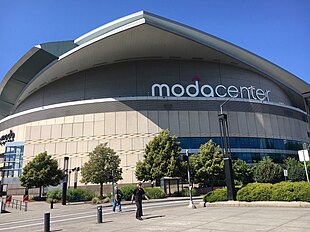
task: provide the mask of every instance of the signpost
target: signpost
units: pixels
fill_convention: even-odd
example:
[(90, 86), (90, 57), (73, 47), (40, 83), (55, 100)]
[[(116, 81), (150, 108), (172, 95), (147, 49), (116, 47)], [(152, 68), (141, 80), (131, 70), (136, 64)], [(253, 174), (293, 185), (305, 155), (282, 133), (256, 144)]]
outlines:
[(306, 161), (309, 161), (309, 155), (308, 150), (298, 150), (299, 160), (304, 162), (304, 166), (307, 180), (309, 183), (309, 179), (306, 163)]
[(288, 174), (288, 170), (283, 170), (284, 172), (285, 182), (287, 180)]

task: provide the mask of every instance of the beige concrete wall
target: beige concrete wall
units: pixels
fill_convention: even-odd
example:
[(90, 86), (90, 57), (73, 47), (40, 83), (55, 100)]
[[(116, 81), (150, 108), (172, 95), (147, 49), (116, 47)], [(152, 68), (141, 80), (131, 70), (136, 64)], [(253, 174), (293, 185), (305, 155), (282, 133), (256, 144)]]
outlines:
[[(216, 137), (220, 136), (218, 117), (218, 112), (208, 111), (144, 111), (140, 112), (132, 111), (126, 112), (118, 112), (91, 114), (63, 117), (34, 122), (22, 125), (12, 128), (16, 135), (16, 141), (25, 141), (25, 146), (24, 163), (26, 163), (39, 153), (45, 151), (57, 159), (61, 168), (63, 167), (63, 156), (70, 156), (69, 168), (80, 167), (88, 160), (88, 153), (94, 149), (99, 143), (107, 143), (121, 157), (121, 166), (123, 170), (123, 180), (119, 183), (131, 183), (136, 181), (134, 173), (136, 162), (143, 159), (143, 153), (145, 146), (160, 130), (169, 128), (172, 134), (175, 134), (180, 137)], [(307, 136), (301, 128), (307, 128), (307, 123), (297, 120), (285, 117), (258, 113), (236, 112), (231, 112), (228, 114), (230, 133), (231, 136), (249, 137), (264, 137), (286, 139), (307, 140)], [(73, 186), (73, 175), (71, 175), (71, 182)], [(6, 131), (1, 131), (3, 135)]]

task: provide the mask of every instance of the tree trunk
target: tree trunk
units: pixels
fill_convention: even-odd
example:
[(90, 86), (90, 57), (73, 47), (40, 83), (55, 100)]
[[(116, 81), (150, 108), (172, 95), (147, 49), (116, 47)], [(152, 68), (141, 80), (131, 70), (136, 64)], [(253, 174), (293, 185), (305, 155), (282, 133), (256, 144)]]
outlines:
[(40, 186), (39, 189), (39, 198), (41, 198), (42, 192), (42, 186)]
[(103, 198), (103, 183), (100, 183), (100, 197)]

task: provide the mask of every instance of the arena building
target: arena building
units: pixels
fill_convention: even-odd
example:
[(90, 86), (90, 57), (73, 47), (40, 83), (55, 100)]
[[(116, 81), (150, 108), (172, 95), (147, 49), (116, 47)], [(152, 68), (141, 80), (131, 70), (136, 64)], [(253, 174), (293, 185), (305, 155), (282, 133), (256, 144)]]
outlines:
[(4, 171), (5, 177), (17, 177), (22, 167), (39, 153), (45, 151), (58, 160), (62, 168), (64, 155), (69, 157), (69, 168), (81, 167), (88, 159), (88, 155), (98, 144), (107, 142), (120, 156), (123, 173), (123, 183), (131, 183), (136, 181), (134, 173), (136, 162), (142, 159), (145, 146), (160, 130), (168, 128), (172, 134), (177, 135), (183, 151), (188, 148), (190, 152), (196, 152), (201, 144), (211, 138), (220, 145), (220, 132), (219, 121), (220, 105), (227, 101), (222, 107), (228, 118), (231, 150), (233, 157), (238, 157), (250, 163), (268, 155), (280, 163), (287, 156), (297, 156), (297, 151), (305, 143), (309, 143), (309, 104), (310, 88), (309, 84), (274, 64), (246, 50), (201, 31), (147, 12), (141, 11), (106, 24), (72, 41), (53, 42), (41, 44), (33, 47), (15, 64), (2, 80), (0, 87), (0, 135), (1, 141), (0, 152), (5, 161)]

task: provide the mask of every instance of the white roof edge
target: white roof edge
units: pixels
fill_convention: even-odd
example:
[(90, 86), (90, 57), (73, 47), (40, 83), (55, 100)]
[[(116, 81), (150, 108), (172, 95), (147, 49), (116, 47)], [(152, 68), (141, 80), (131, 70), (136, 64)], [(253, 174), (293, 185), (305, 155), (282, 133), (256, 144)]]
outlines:
[(104, 32), (101, 33), (94, 37), (90, 37), (86, 40), (80, 45), (59, 56), (58, 60), (60, 60), (89, 45), (110, 36), (126, 30), (137, 26), (145, 23), (146, 22), (144, 18), (139, 18), (139, 19), (132, 21), (129, 22), (125, 24), (121, 24), (120, 26), (112, 28), (110, 28)]
[(74, 44), (75, 43), (78, 45), (82, 45), (82, 44), (87, 42), (110, 31), (118, 27), (120, 27), (133, 21), (143, 18), (144, 12), (145, 11), (141, 11), (134, 13), (115, 20), (106, 24), (102, 25), (102, 26), (91, 31), (85, 34), (74, 40)]
[(172, 20), (144, 11), (139, 11), (106, 24), (83, 35), (74, 41), (77, 44), (82, 46), (69, 51), (61, 56), (60, 59), (88, 45), (114, 33), (111, 32), (118, 28), (129, 29), (126, 25), (131, 24), (135, 21), (139, 21), (139, 19), (144, 19), (146, 23), (160, 28), (187, 38), (194, 41), (210, 47), (247, 65), (272, 78), (290, 88), (294, 91), (301, 94), (310, 91), (310, 85), (306, 82), (288, 71), (262, 57), (259, 56), (243, 48), (217, 37), (200, 30)]
[(7, 73), (2, 80), (0, 84), (0, 95), (3, 90), (3, 89), (8, 81), (9, 81), (11, 77), (16, 71), (19, 68), (30, 58), (37, 52), (42, 49), (40, 47), (34, 46), (24, 55), (19, 59)]
[[(168, 19), (146, 12), (144, 15), (146, 19), (146, 23), (156, 26), (160, 26), (161, 28), (192, 40), (202, 44), (210, 47), (222, 53), (238, 60), (269, 76), (283, 84), (289, 87), (296, 92), (302, 93), (310, 91), (310, 85), (306, 82), (288, 71), (260, 56), (253, 53), (243, 48), (229, 42), (200, 30), (191, 27), (172, 20)], [(273, 72), (278, 72), (278, 75), (273, 74)]]
[[(144, 23), (146, 23), (150, 25), (178, 35), (211, 48), (236, 59), (243, 63), (244, 63), (290, 88), (296, 92), (301, 94), (310, 90), (310, 85), (296, 76), (278, 66), (259, 56), (233, 44), (205, 32), (183, 24), (145, 11), (140, 11), (127, 16), (126, 16), (106, 24), (83, 35), (74, 41), (78, 46), (70, 50), (59, 57), (58, 60), (62, 59), (78, 50), (90, 45), (95, 42), (122, 31)], [(12, 68), (0, 84), (0, 93), (5, 85), (7, 76), (10, 76), (11, 71), (16, 69), (24, 62), (36, 52), (41, 49), (39, 44), (27, 52)], [(26, 59), (22, 62), (21, 59)]]

